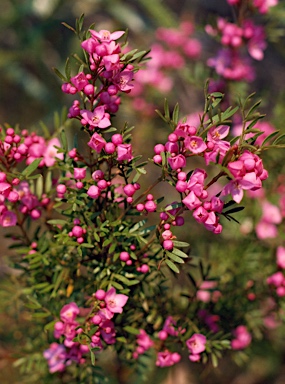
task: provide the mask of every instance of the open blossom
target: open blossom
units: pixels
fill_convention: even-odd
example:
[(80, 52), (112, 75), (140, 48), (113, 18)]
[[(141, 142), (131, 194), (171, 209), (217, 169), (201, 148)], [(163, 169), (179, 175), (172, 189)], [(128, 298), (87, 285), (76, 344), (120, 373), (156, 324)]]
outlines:
[(236, 350), (240, 350), (245, 348), (250, 345), (252, 339), (251, 335), (248, 331), (246, 327), (247, 326), (240, 325), (235, 329), (234, 334), (235, 338), (232, 340), (231, 344), (232, 348)]
[(191, 151), (193, 153), (198, 154), (203, 152), (207, 149), (207, 145), (206, 144), (202, 138), (197, 136), (190, 136), (185, 139), (185, 147)]
[(94, 30), (91, 29), (90, 32), (93, 38), (97, 39), (102, 42), (110, 42), (118, 39), (126, 32), (124, 31), (116, 31), (112, 33), (110, 31), (106, 30), (101, 30), (98, 32)]
[(7, 210), (1, 212), (0, 217), (0, 226), (4, 227), (8, 227), (15, 226), (17, 223), (17, 217), (15, 213), (11, 211)]
[(205, 336), (201, 334), (196, 333), (190, 338), (186, 341), (186, 345), (189, 350), (190, 353), (196, 355), (202, 353), (206, 348), (205, 346), (207, 341)]
[(253, 0), (253, 5), (258, 9), (261, 14), (264, 14), (268, 12), (270, 7), (276, 6), (278, 4), (278, 0)]
[(276, 258), (277, 264), (279, 268), (285, 269), (285, 248), (281, 246), (280, 245), (277, 249)]
[(132, 160), (133, 156), (132, 155), (132, 148), (131, 144), (119, 144), (117, 147), (117, 160), (120, 161), (126, 160), (128, 161)]
[(44, 351), (43, 356), (48, 360), (48, 364), (50, 373), (59, 372), (61, 372), (65, 370), (65, 366), (66, 358), (67, 354), (64, 345), (53, 342), (50, 346), (50, 348)]
[(59, 153), (57, 148), (55, 147), (60, 147), (60, 143), (58, 139), (57, 138), (53, 138), (48, 142), (44, 152), (43, 155), (44, 161), (46, 166), (49, 167), (54, 165), (56, 160), (56, 159), (63, 160), (64, 156), (64, 154), (63, 153)]
[(82, 118), (81, 123), (84, 125), (89, 124), (91, 129), (96, 127), (101, 128), (105, 128), (111, 125), (111, 122), (107, 113), (105, 113), (105, 109), (104, 106), (100, 106), (96, 108), (95, 108), (93, 112), (86, 110), (81, 110), (81, 114)]
[(157, 355), (156, 366), (163, 367), (167, 367), (171, 366), (180, 361), (181, 357), (177, 352), (171, 353), (170, 351), (166, 350), (167, 351), (160, 352), (159, 351)]
[(134, 75), (132, 71), (126, 71), (128, 70), (120, 72), (113, 78), (113, 83), (117, 86), (120, 91), (125, 92), (130, 92), (133, 87), (133, 84), (131, 83)]
[(98, 153), (100, 153), (105, 146), (106, 142), (104, 138), (99, 134), (96, 131), (92, 136), (87, 144), (88, 144), (88, 146), (95, 150)]
[(61, 309), (60, 313), (60, 317), (62, 321), (69, 322), (73, 322), (78, 314), (79, 314), (79, 309), (76, 303), (73, 302), (66, 305)]
[(106, 304), (106, 309), (112, 317), (114, 313), (123, 313), (123, 309), (129, 297), (123, 294), (117, 294), (115, 288), (111, 287), (107, 292), (105, 296), (104, 300)]

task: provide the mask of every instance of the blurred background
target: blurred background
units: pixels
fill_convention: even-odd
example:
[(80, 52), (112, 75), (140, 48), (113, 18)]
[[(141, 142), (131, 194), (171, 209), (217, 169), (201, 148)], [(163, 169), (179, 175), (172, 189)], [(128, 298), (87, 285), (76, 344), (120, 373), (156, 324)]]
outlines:
[[(119, 128), (126, 121), (137, 127), (134, 138), (135, 148), (143, 149), (145, 157), (152, 157), (153, 153), (148, 151), (156, 143), (165, 141), (167, 133), (163, 124), (153, 111), (156, 107), (162, 111), (164, 98), (168, 98), (171, 109), (178, 101), (183, 115), (195, 114), (202, 109), (204, 98), (203, 89), (205, 81), (211, 74), (209, 69), (205, 64), (208, 58), (216, 54), (218, 46), (204, 31), (205, 24), (213, 22), (217, 15), (232, 17), (232, 11), (225, 0), (27, 0), (1, 0), (0, 27), (0, 124), (19, 125), (21, 129), (38, 130), (42, 120), (53, 132), (55, 112), (61, 113), (62, 107), (71, 105), (71, 98), (61, 92), (61, 82), (54, 73), (53, 67), (64, 70), (66, 57), (72, 53), (81, 53), (77, 37), (61, 23), (75, 24), (75, 19), (85, 13), (85, 28), (95, 22), (95, 30), (106, 29), (111, 31), (129, 29), (129, 45), (147, 51), (156, 43), (158, 27), (175, 28), (188, 21), (194, 27), (189, 33), (196, 44), (196, 52), (183, 53), (184, 64), (166, 68), (159, 91), (144, 79), (143, 88), (145, 104), (139, 97), (139, 90), (134, 100), (131, 96), (124, 96), (120, 116), (116, 123)], [(278, 342), (270, 343), (270, 339), (258, 346), (252, 358), (233, 362), (226, 357), (216, 369), (199, 365), (183, 365), (174, 369), (171, 374), (163, 372), (166, 384), (217, 383), (250, 384), (285, 384), (285, 358), (284, 335), (280, 334)], [(284, 90), (285, 74), (285, 48), (283, 32), (285, 24), (285, 7), (278, 7), (278, 12), (273, 11), (268, 37), (270, 42), (263, 61), (255, 63), (257, 75), (254, 83), (244, 85), (239, 89), (240, 93), (256, 91), (263, 100), (262, 110), (277, 129), (284, 129), (285, 120), (284, 116), (285, 96)], [(0, 288), (11, 298), (9, 307), (1, 308), (0, 321), (3, 342), (0, 348), (0, 383), (22, 383), (14, 364), (16, 349), (21, 347), (21, 342), (24, 332), (25, 317), (18, 318), (15, 310), (17, 303), (17, 283), (6, 279), (7, 268), (2, 260)], [(225, 271), (228, 264), (220, 254), (222, 246), (213, 234), (203, 231), (203, 244), (197, 244), (193, 251), (210, 258), (214, 254), (218, 265), (223, 260)], [(246, 249), (247, 245), (237, 236), (235, 227), (223, 235), (223, 239), (239, 242), (239, 249)], [(276, 164), (284, 163), (285, 155), (279, 152), (273, 156)], [(191, 237), (201, 236), (201, 228), (191, 227)], [(1, 255), (6, 256), (9, 252), (1, 242)], [(148, 177), (156, 179), (155, 171)], [(258, 268), (258, 262), (248, 268)], [(276, 178), (281, 168), (276, 167)], [(168, 75), (172, 80), (168, 87)], [(164, 196), (167, 192), (157, 190)], [(240, 259), (240, 254), (235, 254), (236, 259)], [(272, 162), (273, 158), (269, 157), (268, 162)]]

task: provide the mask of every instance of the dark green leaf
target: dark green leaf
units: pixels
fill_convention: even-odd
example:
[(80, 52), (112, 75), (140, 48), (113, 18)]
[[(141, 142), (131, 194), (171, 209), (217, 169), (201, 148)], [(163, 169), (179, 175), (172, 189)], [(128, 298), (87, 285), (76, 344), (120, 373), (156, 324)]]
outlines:
[(176, 273), (180, 273), (180, 272), (177, 266), (171, 261), (167, 259), (166, 258), (165, 262), (170, 269)]

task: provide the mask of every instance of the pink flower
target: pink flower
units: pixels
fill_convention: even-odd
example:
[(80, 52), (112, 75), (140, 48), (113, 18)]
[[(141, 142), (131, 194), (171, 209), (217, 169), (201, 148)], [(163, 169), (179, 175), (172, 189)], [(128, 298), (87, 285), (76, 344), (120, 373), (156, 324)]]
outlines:
[(274, 238), (276, 238), (278, 234), (278, 230), (275, 224), (269, 223), (266, 221), (261, 219), (259, 223), (257, 224), (255, 228), (256, 234), (259, 239)]
[(176, 352), (172, 353), (167, 350), (166, 351), (160, 352), (159, 351), (157, 355), (156, 366), (163, 367), (168, 367), (174, 365), (174, 364), (179, 362), (181, 358), (181, 356), (177, 353)]
[(132, 160), (133, 156), (132, 155), (132, 148), (131, 144), (119, 144), (117, 147), (117, 160), (120, 161), (126, 160), (128, 161)]
[(207, 149), (207, 145), (206, 144), (202, 138), (197, 136), (190, 136), (185, 139), (185, 147), (193, 153), (198, 154), (203, 152)]
[(100, 153), (105, 146), (106, 142), (104, 138), (99, 134), (96, 131), (92, 136), (87, 144), (88, 144), (88, 146), (95, 150), (98, 153)]
[(86, 168), (74, 168), (74, 178), (80, 180), (84, 179), (86, 176)]
[(94, 186), (89, 187), (89, 189), (87, 191), (87, 195), (92, 198), (95, 199), (97, 199), (100, 195), (100, 189), (96, 186), (92, 185)]
[(60, 313), (60, 317), (62, 321), (67, 322), (73, 322), (78, 314), (79, 314), (79, 309), (76, 303), (73, 302), (66, 305), (61, 309)]
[(254, 6), (258, 9), (261, 14), (264, 14), (268, 12), (270, 7), (276, 6), (278, 4), (278, 0), (254, 0), (253, 3)]
[(193, 213), (193, 217), (195, 218), (197, 222), (201, 223), (206, 221), (209, 215), (208, 211), (204, 208), (201, 206), (199, 206), (199, 207), (195, 209)]
[(226, 126), (222, 125), (217, 127), (212, 127), (209, 131), (207, 135), (207, 140), (211, 142), (215, 142), (219, 141), (227, 136), (229, 132), (229, 126)]
[(66, 351), (65, 347), (61, 344), (55, 343), (55, 342), (50, 345), (50, 348), (44, 351), (43, 355), (48, 361), (49, 369), (50, 373), (53, 373), (58, 371), (60, 372), (64, 371), (65, 367), (66, 355)]
[(134, 85), (131, 83), (134, 75), (132, 71), (130, 71), (124, 70), (126, 71), (119, 72), (113, 79), (113, 83), (118, 87), (120, 91), (125, 92), (130, 92)]
[(93, 31), (95, 30), (90, 30), (90, 32), (93, 38), (100, 40), (98, 41), (106, 42), (110, 42), (118, 39), (126, 32), (124, 31), (116, 31), (112, 33), (110, 31), (106, 30), (100, 30), (99, 32)]
[(93, 112), (86, 110), (81, 110), (82, 121), (81, 121), (83, 125), (89, 124), (91, 129), (96, 127), (101, 128), (105, 128), (111, 125), (111, 122), (107, 113), (105, 113), (105, 109), (104, 106), (100, 106), (96, 108), (95, 108)]
[(129, 297), (123, 294), (116, 294), (116, 290), (113, 287), (108, 290), (104, 299), (106, 304), (106, 309), (113, 314), (114, 313), (122, 313), (123, 309), (122, 309), (126, 303)]
[(190, 353), (194, 355), (200, 354), (201, 352), (205, 351), (206, 347), (205, 346), (207, 341), (205, 336), (201, 334), (197, 334), (197, 333), (187, 340), (186, 341), (186, 345), (189, 350)]
[(280, 245), (277, 249), (276, 257), (277, 261), (277, 264), (279, 268), (285, 269), (285, 248), (281, 246)]
[(75, 76), (71, 78), (71, 81), (75, 87), (76, 87), (78, 91), (82, 91), (82, 90), (85, 86), (89, 84), (89, 82), (84, 73), (85, 72), (80, 72)]
[(267, 284), (272, 285), (274, 285), (276, 288), (279, 287), (284, 284), (285, 280), (285, 278), (282, 272), (280, 271), (277, 272), (267, 278)]
[(192, 190), (182, 201), (185, 206), (190, 210), (192, 210), (202, 205), (202, 203), (199, 199)]
[(231, 344), (232, 348), (236, 350), (240, 350), (245, 348), (250, 345), (252, 339), (251, 335), (248, 331), (246, 327), (246, 326), (241, 325), (237, 327), (234, 332), (235, 339), (232, 340)]
[[(57, 148), (55, 147), (60, 147), (60, 143), (58, 139), (57, 138), (53, 138), (48, 142), (44, 152), (43, 152), (43, 156), (44, 160), (46, 166), (49, 167), (53, 166), (55, 164), (56, 158), (60, 160), (62, 160), (64, 159), (64, 155), (63, 153), (59, 153)], [(42, 156), (42, 153), (41, 155), (38, 157)]]
[(170, 157), (168, 158), (168, 162), (170, 166), (173, 170), (176, 170), (180, 168), (184, 168), (186, 165), (186, 158), (182, 154), (178, 154), (177, 156)]
[(0, 219), (0, 226), (4, 227), (8, 227), (15, 226), (17, 223), (17, 217), (15, 213), (11, 211), (6, 210), (6, 211), (1, 214)]
[(137, 341), (138, 345), (144, 348), (144, 350), (148, 350), (150, 348), (154, 345), (154, 343), (149, 336), (145, 331), (146, 330), (140, 329), (140, 332), (138, 336), (137, 337)]

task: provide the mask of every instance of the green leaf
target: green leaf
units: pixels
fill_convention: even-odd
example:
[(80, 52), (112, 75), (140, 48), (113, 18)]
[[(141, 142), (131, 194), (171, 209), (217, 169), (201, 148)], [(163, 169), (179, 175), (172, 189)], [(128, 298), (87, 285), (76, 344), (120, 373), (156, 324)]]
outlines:
[(44, 328), (45, 331), (52, 330), (54, 330), (54, 326), (57, 321), (58, 320), (54, 320), (50, 322), (45, 325)]
[(213, 353), (211, 355), (211, 360), (214, 368), (216, 368), (218, 365), (218, 360), (217, 356)]
[(179, 115), (179, 105), (177, 102), (176, 104), (173, 111), (172, 118), (173, 122), (176, 124), (178, 123)]
[(123, 327), (124, 330), (129, 333), (135, 335), (139, 335), (140, 333), (141, 332), (137, 329), (131, 326), (127, 326)]
[(67, 82), (68, 82), (68, 79), (56, 68), (54, 67), (52, 68), (55, 73), (62, 81)]
[(63, 226), (67, 224), (67, 221), (62, 219), (50, 219), (52, 220), (48, 220), (47, 223), (53, 225), (59, 225)]
[(140, 228), (146, 224), (147, 220), (145, 219), (143, 220), (142, 220), (138, 222), (132, 227), (131, 228), (131, 229), (127, 232), (132, 233), (136, 231)]
[(188, 258), (189, 256), (187, 254), (180, 250), (176, 248), (173, 248), (172, 253), (183, 258)]
[(174, 261), (178, 263), (179, 263), (183, 264), (184, 262), (184, 260), (178, 256), (170, 252), (166, 251), (166, 255)]
[(180, 273), (180, 272), (177, 266), (171, 261), (167, 259), (166, 258), (165, 262), (170, 269), (176, 273)]
[(45, 312), (42, 312), (38, 313), (33, 313), (32, 316), (34, 318), (44, 318), (50, 316), (50, 313)]
[(93, 351), (90, 349), (90, 353), (91, 363), (94, 367), (95, 366), (95, 362), (96, 358), (95, 360), (95, 355)]
[(94, 245), (92, 244), (87, 243), (84, 243), (80, 244), (80, 245), (85, 248), (90, 248), (90, 249), (94, 248)]
[(285, 138), (285, 134), (282, 134), (276, 138), (272, 144), (273, 145), (277, 144), (278, 143)]
[(181, 248), (185, 247), (189, 247), (189, 243), (175, 240), (173, 240), (173, 243), (175, 247), (181, 247)]
[(76, 34), (76, 31), (73, 27), (68, 24), (64, 22), (60, 23), (65, 26), (67, 28), (72, 31)]
[(68, 150), (68, 143), (66, 135), (65, 130), (62, 130), (60, 133), (60, 137), (63, 150), (66, 151)]
[(122, 337), (118, 337), (117, 336), (116, 341), (118, 341), (122, 343), (127, 343), (127, 339), (125, 337), (121, 336)]
[[(265, 138), (262, 143), (261, 146), (262, 147), (269, 141), (275, 137), (279, 132), (279, 130), (273, 132)], [(278, 139), (277, 137), (276, 141)]]
[(22, 173), (23, 176), (27, 177), (37, 169), (39, 165), (42, 160), (42, 158), (37, 158), (39, 159), (36, 159), (23, 170)]

